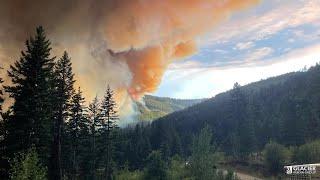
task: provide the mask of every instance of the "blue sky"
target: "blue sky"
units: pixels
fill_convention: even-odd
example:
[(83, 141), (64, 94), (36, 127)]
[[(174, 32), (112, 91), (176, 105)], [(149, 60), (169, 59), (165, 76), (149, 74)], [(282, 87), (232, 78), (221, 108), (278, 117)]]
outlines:
[(305, 67), (309, 67), (320, 61), (320, 0), (263, 0), (261, 4), (246, 11), (240, 12), (235, 14), (231, 17), (218, 25), (211, 31), (197, 39), (198, 48), (198, 52), (192, 56), (172, 63), (166, 72), (158, 91), (154, 94), (158, 96), (165, 96), (177, 98), (202, 98), (211, 97), (232, 87), (235, 82), (239, 82), (241, 85), (289, 72), (300, 70)]

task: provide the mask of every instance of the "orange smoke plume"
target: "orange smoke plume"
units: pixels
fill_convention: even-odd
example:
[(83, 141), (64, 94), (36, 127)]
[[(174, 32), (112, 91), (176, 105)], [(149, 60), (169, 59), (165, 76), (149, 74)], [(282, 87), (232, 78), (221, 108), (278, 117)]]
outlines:
[(132, 73), (132, 81), (128, 90), (132, 97), (136, 99), (146, 93), (155, 91), (161, 81), (162, 76), (167, 66), (172, 60), (184, 57), (193, 54), (196, 50), (195, 38), (211, 29), (220, 21), (228, 17), (232, 12), (246, 8), (257, 3), (257, 0), (187, 0), (189, 1), (174, 0), (136, 1), (132, 0), (128, 1), (123, 0), (113, 4), (115, 9), (107, 15), (105, 19), (104, 37), (107, 43), (109, 48), (116, 52), (125, 52), (120, 54), (124, 57)]
[(227, 18), (234, 12), (256, 5), (260, 0), (104, 0), (98, 1), (76, 0), (58, 0), (54, 1), (44, 0), (27, 1), (23, 0), (12, 0), (3, 2), (0, 7), (0, 57), (5, 56), (3, 64), (9, 64), (18, 58), (19, 51), (23, 46), (23, 40), (31, 34), (37, 24), (46, 27), (55, 50), (54, 54), (58, 55), (67, 50), (72, 58), (79, 85), (83, 87), (86, 97), (93, 98), (98, 93), (102, 94), (107, 83), (113, 88), (119, 90), (119, 94), (129, 94), (132, 98), (137, 99), (147, 93), (155, 92), (168, 65), (174, 60), (189, 56), (196, 52), (196, 38), (211, 30), (217, 23)]

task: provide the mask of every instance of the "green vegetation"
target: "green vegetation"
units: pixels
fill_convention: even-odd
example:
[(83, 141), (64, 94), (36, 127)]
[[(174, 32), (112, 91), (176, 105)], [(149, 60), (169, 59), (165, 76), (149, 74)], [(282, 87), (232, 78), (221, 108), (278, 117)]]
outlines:
[(171, 160), (167, 173), (168, 175), (168, 179), (170, 180), (183, 179), (187, 179), (187, 178), (189, 175), (190, 174), (188, 170), (189, 170), (187, 166), (185, 161), (180, 157), (177, 155), (175, 155)]
[(166, 165), (163, 159), (162, 158), (161, 152), (157, 151), (154, 151), (150, 153), (147, 160), (148, 161), (145, 175), (145, 179), (163, 180), (165, 180), (167, 179)]
[(208, 180), (215, 176), (215, 170), (216, 162), (213, 155), (213, 147), (211, 143), (212, 139), (212, 134), (209, 127), (205, 126), (201, 131), (198, 136), (194, 137), (192, 144), (192, 147), (191, 151), (192, 151), (190, 163), (190, 167), (192, 174), (195, 179), (204, 180)]
[(13, 180), (31, 180), (29, 179), (36, 180), (47, 180), (46, 169), (40, 164), (38, 156), (34, 148), (30, 148), (26, 153), (17, 153), (15, 157), (15, 158), (12, 159), (11, 166), (12, 167), (10, 177)]
[(284, 146), (277, 143), (271, 142), (266, 145), (264, 155), (265, 160), (265, 164), (269, 172), (273, 174), (276, 174), (282, 171), (285, 164), (289, 162), (288, 161), (290, 158), (289, 152)]
[(205, 99), (194, 99), (188, 100), (176, 99), (163, 97), (159, 97), (148, 95), (144, 95), (143, 100), (144, 104), (139, 102), (136, 102), (138, 109), (140, 113), (139, 118), (139, 120), (146, 121), (154, 120), (158, 118), (162, 117), (173, 112), (181, 110), (203, 101)]
[(142, 174), (144, 173), (138, 170), (134, 171), (129, 171), (128, 166), (125, 166), (123, 169), (115, 173), (115, 180), (139, 180), (143, 179), (144, 174)]
[(294, 156), (293, 161), (299, 164), (314, 163), (319, 163), (320, 161), (320, 142), (318, 139), (317, 141), (311, 142), (303, 145), (297, 148), (294, 154)]

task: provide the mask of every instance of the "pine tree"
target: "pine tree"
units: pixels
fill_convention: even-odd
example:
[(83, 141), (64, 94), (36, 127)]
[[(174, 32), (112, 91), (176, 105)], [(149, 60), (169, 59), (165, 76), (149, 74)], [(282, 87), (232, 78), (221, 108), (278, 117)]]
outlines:
[(113, 142), (111, 142), (115, 139), (113, 135), (114, 130), (117, 128), (117, 123), (118, 117), (116, 109), (116, 104), (114, 98), (114, 94), (113, 92), (108, 85), (103, 101), (101, 105), (101, 110), (100, 119), (102, 127), (101, 129), (102, 133), (100, 134), (104, 135), (104, 149), (106, 150), (105, 167), (105, 175), (107, 180), (111, 179), (112, 175), (112, 168)]
[(71, 158), (72, 175), (72, 179), (77, 179), (79, 174), (80, 164), (80, 159), (81, 147), (83, 140), (88, 131), (88, 123), (85, 112), (84, 102), (84, 98), (82, 97), (82, 93), (80, 89), (80, 87), (78, 90), (72, 98), (71, 103), (70, 115), (70, 119), (68, 123), (68, 132), (70, 135), (70, 145), (71, 145), (70, 149), (72, 150)]
[(52, 162), (51, 160), (52, 166), (51, 166), (53, 173), (50, 175), (53, 179), (58, 180), (62, 178), (61, 161), (61, 141), (62, 135), (63, 125), (69, 117), (70, 108), (71, 104), (70, 105), (71, 98), (74, 93), (74, 89), (73, 86), (75, 81), (74, 79), (74, 75), (72, 71), (72, 65), (71, 60), (66, 51), (65, 51), (62, 57), (57, 62), (55, 66), (56, 96), (56, 110), (54, 126), (54, 140), (52, 148)]
[(99, 109), (99, 105), (97, 97), (96, 96), (92, 103), (89, 104), (88, 113), (89, 111), (88, 116), (90, 123), (90, 127), (91, 145), (91, 150), (90, 154), (91, 166), (90, 168), (91, 178), (95, 180), (96, 157), (96, 138), (98, 131), (98, 130), (101, 126), (99, 119), (99, 115), (100, 113)]
[(11, 65), (7, 75), (11, 78), (12, 85), (5, 87), (5, 91), (9, 93), (10, 97), (14, 99), (14, 103), (11, 108), (12, 114), (8, 120), (6, 141), (7, 145), (7, 152), (10, 158), (14, 153), (28, 149), (33, 145), (36, 147), (41, 161), (44, 165), (48, 165), (48, 159), (50, 154), (50, 150), (52, 135), (53, 103), (53, 74), (54, 58), (50, 58), (51, 44), (49, 40), (47, 39), (43, 28), (41, 26), (36, 29), (36, 35), (25, 42), (27, 50), (21, 52), (21, 58), (12, 65)]
[(192, 173), (195, 179), (203, 180), (207, 180), (212, 179), (215, 173), (214, 168), (216, 162), (215, 161), (213, 157), (213, 146), (211, 142), (212, 140), (212, 134), (210, 128), (206, 125), (201, 131), (198, 135), (193, 138), (192, 147), (191, 163), (191, 167)]
[(234, 131), (236, 136), (234, 136), (233, 142), (234, 156), (239, 157), (244, 157), (248, 154), (248, 150), (247, 143), (248, 139), (246, 138), (250, 137), (251, 130), (250, 128), (250, 132), (248, 131), (246, 121), (246, 101), (245, 96), (242, 90), (240, 85), (237, 83), (235, 83), (231, 94), (232, 102), (232, 116), (234, 124)]

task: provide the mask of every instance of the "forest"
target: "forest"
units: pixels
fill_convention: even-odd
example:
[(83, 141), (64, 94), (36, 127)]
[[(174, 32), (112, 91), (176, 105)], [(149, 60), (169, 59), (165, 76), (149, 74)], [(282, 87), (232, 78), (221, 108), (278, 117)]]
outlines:
[(1, 107), (0, 142), (0, 176), (6, 179), (117, 179), (123, 180), (132, 179), (159, 179), (230, 180), (239, 178), (235, 172), (234, 166), (241, 166), (261, 177), (282, 177), (284, 165), (300, 163), (315, 163), (320, 161), (320, 64), (305, 70), (264, 80), (244, 86), (235, 83), (233, 89), (209, 99), (180, 102), (181, 108), (177, 100), (169, 99), (167, 103), (160, 105), (162, 101), (149, 100), (148, 107), (169, 108), (163, 114), (154, 116), (160, 118), (149, 123), (138, 123), (127, 127), (119, 128), (117, 123), (120, 119), (113, 89), (107, 86), (103, 98), (85, 101), (80, 87), (75, 87), (75, 76), (72, 69), (72, 60), (66, 51), (59, 59), (51, 53), (51, 43), (41, 26), (36, 29), (36, 34), (25, 42), (25, 49), (21, 53), (21, 57), (6, 72), (11, 83), (0, 89), (0, 104), (10, 99), (14, 103), (6, 110)]

